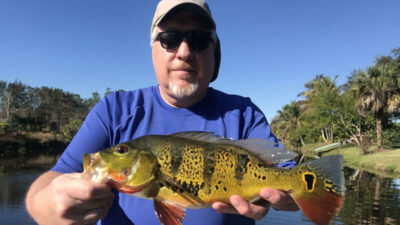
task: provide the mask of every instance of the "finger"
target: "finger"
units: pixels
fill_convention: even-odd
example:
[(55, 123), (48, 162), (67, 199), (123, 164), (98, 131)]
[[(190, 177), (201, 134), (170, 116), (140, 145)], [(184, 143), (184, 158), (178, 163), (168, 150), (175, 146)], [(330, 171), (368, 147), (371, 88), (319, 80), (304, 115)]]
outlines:
[[(69, 208), (63, 216), (64, 218), (69, 219), (73, 221), (82, 221), (78, 224), (90, 224), (95, 222), (100, 219), (105, 217), (107, 215), (108, 211), (111, 207), (113, 202), (113, 198), (107, 198), (109, 199), (104, 199), (101, 201), (98, 199), (85, 201), (81, 201), (70, 208)], [(80, 200), (75, 200), (78, 201)]]
[(108, 213), (110, 207), (107, 205), (106, 205), (99, 208), (89, 210), (86, 212), (84, 218), (83, 216), (82, 224), (92, 224), (97, 222), (97, 221), (106, 217)]
[(269, 204), (265, 205), (259, 205), (251, 204), (246, 201), (241, 197), (236, 195), (232, 196), (231, 195), (230, 201), (232, 205), (239, 213), (240, 214), (256, 220), (263, 218), (268, 212), (269, 210)]
[(238, 211), (239, 214), (244, 215), (249, 214), (250, 212), (250, 206), (248, 202), (247, 202), (241, 197), (237, 195), (234, 195), (230, 197), (230, 202), (234, 208)]
[(240, 214), (237, 211), (232, 205), (224, 203), (225, 202), (216, 202), (212, 204), (212, 208), (216, 210), (219, 213), (236, 214)]
[(260, 191), (260, 196), (272, 204), (276, 204), (280, 203), (280, 204), (291, 201), (291, 198), (287, 193), (274, 189), (265, 188)]
[(113, 193), (112, 195), (104, 198), (98, 198), (91, 200), (87, 200), (83, 201), (81, 200), (77, 200), (76, 199), (77, 203), (73, 209), (74, 211), (82, 213), (82, 212), (93, 209), (99, 208), (105, 206), (111, 206), (112, 201), (113, 202), (114, 197)]
[(106, 217), (108, 210), (105, 209), (105, 207), (100, 207), (102, 208), (94, 209), (93, 209), (87, 212), (79, 224), (86, 224), (84, 225), (94, 224), (99, 220)]
[(254, 205), (250, 204), (251, 214), (250, 214), (247, 216), (256, 220), (259, 220), (265, 217), (269, 211), (271, 205), (265, 206)]
[(290, 211), (295, 211), (299, 210), (298, 206), (297, 205), (291, 196), (286, 192), (274, 189), (265, 188), (260, 191), (260, 196), (271, 203), (274, 209)]
[[(65, 189), (65, 191), (71, 198), (79, 200), (86, 200), (100, 198), (106, 198), (112, 196), (111, 189), (108, 185), (104, 184), (95, 183), (84, 179), (79, 178), (75, 178), (72, 174), (72, 176), (67, 177), (63, 184)], [(67, 184), (69, 185), (64, 185)]]

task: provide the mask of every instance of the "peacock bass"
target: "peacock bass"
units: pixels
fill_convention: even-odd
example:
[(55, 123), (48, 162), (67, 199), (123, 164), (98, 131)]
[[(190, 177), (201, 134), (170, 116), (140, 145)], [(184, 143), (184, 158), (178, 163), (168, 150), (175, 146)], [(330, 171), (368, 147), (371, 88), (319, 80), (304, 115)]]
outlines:
[(233, 140), (215, 136), (210, 133), (200, 132), (183, 132), (170, 135), (147, 135), (103, 150), (96, 153), (84, 155), (83, 167), (85, 175), (90, 175), (92, 181), (99, 182), (105, 182), (121, 192), (144, 198), (153, 198), (156, 213), (162, 225), (180, 225), (185, 216), (185, 208), (201, 208), (210, 207), (213, 202), (220, 201), (228, 203), (231, 196), (236, 194), (251, 202), (258, 200), (260, 190), (266, 187), (287, 191), (291, 196), (304, 214), (315, 224), (329, 224), (342, 206), (345, 188), (342, 167), (342, 156), (338, 155), (325, 157), (299, 165), (291, 169), (276, 168), (274, 164), (293, 159), (297, 154), (285, 149), (273, 147), (274, 143), (261, 139), (249, 139)]

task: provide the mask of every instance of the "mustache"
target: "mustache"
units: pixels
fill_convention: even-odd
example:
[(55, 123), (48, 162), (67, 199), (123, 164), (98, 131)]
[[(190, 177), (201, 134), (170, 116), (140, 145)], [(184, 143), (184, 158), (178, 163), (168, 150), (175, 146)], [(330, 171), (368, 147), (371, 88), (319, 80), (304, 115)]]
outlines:
[(197, 66), (192, 64), (193, 63), (181, 62), (179, 63), (177, 63), (172, 66), (172, 70), (197, 70)]

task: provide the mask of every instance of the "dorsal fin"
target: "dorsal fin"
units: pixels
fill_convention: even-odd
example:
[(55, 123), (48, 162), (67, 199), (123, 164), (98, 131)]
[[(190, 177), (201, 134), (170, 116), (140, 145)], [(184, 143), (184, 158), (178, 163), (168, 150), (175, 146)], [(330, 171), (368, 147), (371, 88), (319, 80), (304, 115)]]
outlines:
[(181, 132), (173, 134), (170, 136), (188, 139), (196, 141), (202, 141), (210, 143), (221, 143), (221, 141), (232, 141), (232, 139), (227, 139), (223, 137), (214, 135), (212, 132), (190, 131), (192, 132)]
[(250, 138), (248, 139), (243, 139), (235, 141), (235, 145), (246, 149), (257, 156), (263, 161), (268, 164), (275, 164), (284, 162), (290, 160), (294, 159), (297, 155), (297, 154), (289, 150), (282, 148), (276, 147), (277, 143), (276, 143), (262, 139), (256, 138)]
[(294, 159), (297, 155), (297, 154), (286, 149), (276, 147), (277, 143), (276, 142), (268, 141), (263, 139), (255, 138), (243, 139), (237, 140), (229, 139), (219, 136), (214, 135), (210, 132), (201, 132), (195, 131), (193, 132), (184, 132), (176, 133), (171, 136), (209, 143), (216, 144), (221, 144), (232, 145), (241, 148), (245, 149), (250, 152), (257, 156), (264, 162), (268, 164), (275, 164), (283, 162)]

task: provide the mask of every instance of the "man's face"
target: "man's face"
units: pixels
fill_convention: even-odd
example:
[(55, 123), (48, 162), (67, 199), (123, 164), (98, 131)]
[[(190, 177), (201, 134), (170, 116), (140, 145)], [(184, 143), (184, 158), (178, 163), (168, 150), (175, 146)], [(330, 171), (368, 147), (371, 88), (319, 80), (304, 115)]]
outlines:
[[(202, 99), (205, 95), (214, 70), (215, 59), (214, 52), (214, 45), (211, 41), (206, 49), (197, 51), (190, 48), (188, 44), (185, 37), (178, 48), (171, 50), (167, 50), (161, 46), (160, 41), (156, 41), (153, 45), (152, 52), (153, 63), (157, 79), (159, 83), (161, 95), (166, 102), (171, 105), (177, 107), (186, 107), (196, 103)], [(167, 31), (210, 31), (204, 23), (204, 19), (192, 12), (186, 11), (182, 11), (166, 19), (156, 28), (158, 32)]]

